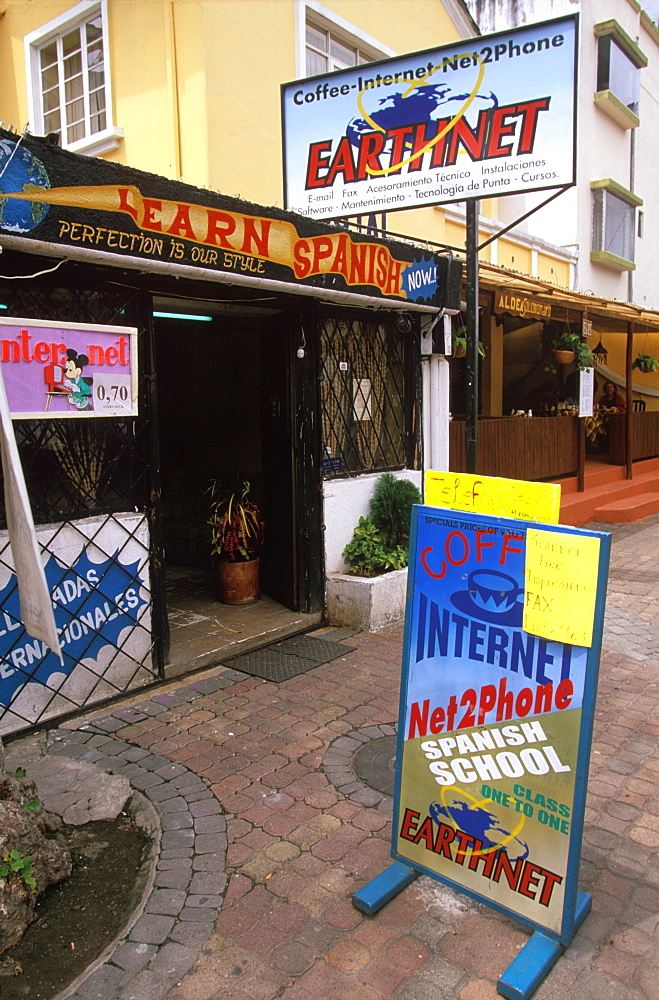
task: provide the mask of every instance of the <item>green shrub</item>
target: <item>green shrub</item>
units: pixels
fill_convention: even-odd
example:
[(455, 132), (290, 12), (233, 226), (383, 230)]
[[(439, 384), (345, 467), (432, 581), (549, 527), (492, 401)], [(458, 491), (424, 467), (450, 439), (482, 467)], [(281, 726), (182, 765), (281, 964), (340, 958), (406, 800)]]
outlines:
[(396, 569), (400, 569), (407, 565), (407, 550), (398, 546), (389, 552), (384, 546), (378, 529), (371, 517), (361, 517), (354, 531), (352, 540), (344, 549), (343, 556), (349, 567), (349, 572), (353, 575), (368, 577), (373, 577)]
[(350, 542), (342, 553), (352, 575), (372, 577), (407, 566), (408, 559), (410, 519), (413, 504), (421, 502), (421, 496), (417, 487), (410, 481), (397, 478), (389, 472), (379, 478), (370, 506), (371, 516), (361, 517)]
[(399, 546), (408, 549), (412, 505), (421, 503), (421, 494), (416, 485), (407, 479), (397, 479), (392, 473), (384, 473), (379, 479), (370, 505), (371, 517), (379, 532), (386, 551), (392, 551)]

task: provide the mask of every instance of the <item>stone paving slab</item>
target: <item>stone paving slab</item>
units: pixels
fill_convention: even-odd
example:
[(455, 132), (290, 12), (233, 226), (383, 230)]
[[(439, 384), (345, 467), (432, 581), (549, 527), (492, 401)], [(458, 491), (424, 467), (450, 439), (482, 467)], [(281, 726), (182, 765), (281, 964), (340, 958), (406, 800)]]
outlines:
[[(357, 777), (353, 760), (359, 749), (396, 732), (402, 629), (390, 626), (378, 633), (350, 635), (355, 652), (277, 684), (220, 667), (184, 684), (171, 684), (148, 699), (133, 696), (119, 707), (67, 725), (48, 741), (83, 760), (97, 755), (103, 769), (115, 769), (153, 800), (163, 831), (154, 888), (139, 919), (94, 978), (76, 985), (75, 1000), (92, 996), (123, 1000), (434, 1000), (496, 1000), (496, 981), (529, 937), (524, 927), (422, 876), (370, 919), (351, 906), (350, 895), (389, 864), (392, 800)], [(533, 1000), (659, 1000), (659, 977), (659, 680), (656, 659), (659, 640), (658, 516), (639, 524), (612, 527), (613, 552), (581, 867), (581, 887), (593, 895), (593, 910), (560, 961), (538, 989)]]
[[(20, 765), (25, 768), (36, 785), (39, 798), (48, 811), (58, 814), (67, 825), (83, 825), (91, 821), (112, 820), (117, 817), (133, 794), (130, 782), (124, 776), (107, 774), (94, 765), (80, 760), (65, 760), (60, 756), (43, 756), (37, 751), (31, 755), (26, 754), (25, 747), (14, 746), (7, 754), (6, 763), (9, 770)], [(80, 742), (75, 742), (68, 749), (79, 758)]]

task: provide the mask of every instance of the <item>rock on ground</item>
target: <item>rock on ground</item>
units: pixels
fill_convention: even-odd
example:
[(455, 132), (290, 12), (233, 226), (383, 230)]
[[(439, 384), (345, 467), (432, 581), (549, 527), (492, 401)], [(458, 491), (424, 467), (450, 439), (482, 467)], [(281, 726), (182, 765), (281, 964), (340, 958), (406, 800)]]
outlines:
[(26, 882), (19, 869), (0, 876), (0, 954), (19, 941), (27, 925), (33, 918), (37, 896), (50, 885), (60, 881), (71, 873), (70, 851), (51, 836), (61, 827), (61, 820), (46, 810), (39, 798), (35, 783), (18, 771), (13, 776), (8, 773), (0, 773), (0, 865), (9, 860), (11, 851), (17, 851), (21, 858), (31, 857), (32, 875), (36, 884), (34, 889)]

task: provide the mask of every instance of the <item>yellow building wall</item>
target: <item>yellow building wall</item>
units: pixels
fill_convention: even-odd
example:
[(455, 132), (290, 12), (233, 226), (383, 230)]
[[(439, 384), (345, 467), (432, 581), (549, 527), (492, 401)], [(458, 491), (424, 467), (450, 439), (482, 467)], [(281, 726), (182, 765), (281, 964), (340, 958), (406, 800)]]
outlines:
[(537, 256), (537, 277), (542, 280), (551, 282), (567, 288), (572, 287), (571, 270), (570, 261), (562, 260), (551, 255), (539, 252)]
[(532, 268), (533, 260), (530, 248), (522, 246), (508, 239), (501, 238), (497, 242), (497, 265), (527, 274), (532, 274)]
[[(295, 4), (284, 0), (180, 0), (130, 3), (130, 17), (124, 0), (108, 0), (108, 23), (113, 94), (113, 123), (125, 132), (118, 148), (104, 154), (105, 158), (267, 205), (283, 205), (282, 157), (280, 115), (280, 84), (296, 78)], [(337, 0), (325, 6), (396, 52), (413, 51), (459, 38), (440, 0)], [(5, 14), (0, 20), (0, 118), (13, 123), (19, 131), (28, 120), (23, 36), (76, 6), (61, 0), (40, 0), (36, 3), (5, 0)], [(443, 221), (433, 209), (404, 213), (391, 228), (436, 241)]]
[[(624, 396), (624, 390), (626, 363), (626, 331), (622, 328), (619, 333), (602, 332), (602, 341), (608, 353), (606, 367), (617, 374), (620, 378), (615, 382)], [(637, 370), (632, 370), (632, 383), (634, 396), (645, 400), (647, 410), (659, 410), (659, 397), (643, 394), (646, 388), (659, 392), (659, 370), (649, 374), (642, 373)], [(632, 362), (639, 353), (648, 354), (655, 359), (659, 359), (659, 332), (648, 333), (644, 332), (635, 332), (633, 341)], [(593, 318), (593, 332), (590, 342), (592, 347), (598, 346), (599, 334), (597, 327), (597, 317)], [(598, 373), (599, 388), (598, 399), (605, 379), (606, 378)]]

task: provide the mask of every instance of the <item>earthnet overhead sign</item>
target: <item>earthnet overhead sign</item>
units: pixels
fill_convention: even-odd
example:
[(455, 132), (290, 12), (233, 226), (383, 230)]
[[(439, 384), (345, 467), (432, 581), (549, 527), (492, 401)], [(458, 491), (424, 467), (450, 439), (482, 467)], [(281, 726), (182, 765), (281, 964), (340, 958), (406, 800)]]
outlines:
[(282, 92), (286, 208), (317, 218), (333, 218), (561, 187), (573, 184), (576, 113), (577, 15), (507, 31), (284, 85)]

